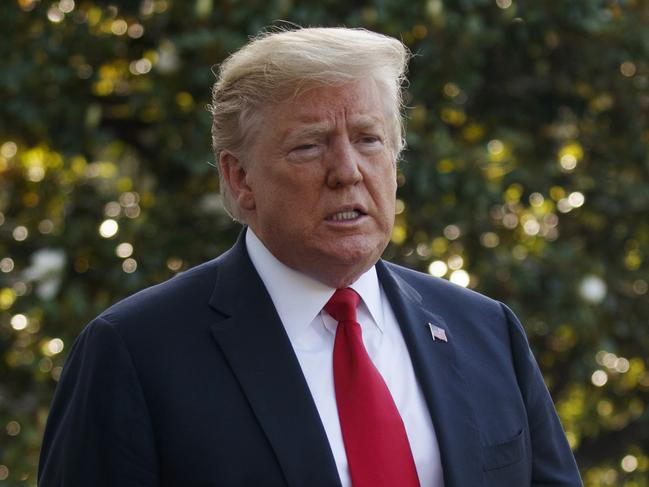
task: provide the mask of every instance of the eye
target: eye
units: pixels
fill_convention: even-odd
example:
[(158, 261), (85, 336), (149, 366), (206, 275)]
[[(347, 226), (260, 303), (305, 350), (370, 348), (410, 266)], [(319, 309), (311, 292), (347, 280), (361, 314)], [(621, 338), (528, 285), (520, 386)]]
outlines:
[(358, 137), (356, 143), (363, 147), (367, 149), (376, 149), (380, 148), (383, 144), (383, 140), (380, 136), (367, 134), (366, 135), (362, 135)]
[(292, 151), (304, 152), (305, 151), (313, 150), (317, 148), (317, 144), (302, 144), (292, 149)]
[(316, 156), (320, 150), (320, 145), (316, 144), (301, 144), (296, 146), (289, 151), (289, 156), (300, 158), (308, 158)]
[(360, 140), (362, 143), (371, 144), (375, 143), (379, 143), (381, 142), (380, 138), (379, 138), (375, 136), (365, 136), (360, 139)]
[(287, 155), (288, 159), (295, 162), (308, 161), (318, 158), (321, 151), (321, 147), (319, 144), (307, 143), (303, 144), (297, 145), (290, 149)]

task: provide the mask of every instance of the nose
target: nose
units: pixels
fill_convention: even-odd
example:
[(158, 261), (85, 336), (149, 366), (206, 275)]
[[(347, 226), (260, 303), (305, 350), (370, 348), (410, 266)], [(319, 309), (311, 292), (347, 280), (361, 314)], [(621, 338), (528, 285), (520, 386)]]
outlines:
[(359, 166), (361, 162), (360, 156), (354, 148), (353, 144), (345, 137), (339, 137), (332, 145), (331, 149), (327, 155), (327, 181), (327, 185), (331, 188), (337, 188), (354, 185), (361, 181), (363, 177)]

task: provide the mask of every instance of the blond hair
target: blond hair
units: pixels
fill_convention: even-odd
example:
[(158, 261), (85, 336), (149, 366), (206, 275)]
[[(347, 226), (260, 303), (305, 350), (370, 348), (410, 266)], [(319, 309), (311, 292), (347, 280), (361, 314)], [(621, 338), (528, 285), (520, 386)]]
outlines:
[[(212, 92), (212, 104), (207, 107), (213, 117), (212, 130), (212, 145), (217, 162), (222, 151), (229, 151), (241, 160), (249, 143), (248, 137), (257, 125), (255, 116), (263, 105), (285, 101), (296, 95), (304, 88), (317, 84), (337, 86), (368, 78), (374, 79), (386, 98), (390, 120), (389, 141), (396, 161), (404, 146), (404, 129), (402, 115), (402, 90), (409, 54), (408, 49), (397, 39), (359, 28), (302, 28), (297, 30), (268, 32), (262, 34), (228, 57), (221, 65)], [(220, 190), (226, 210), (235, 218), (241, 219), (228, 187), (219, 168)]]

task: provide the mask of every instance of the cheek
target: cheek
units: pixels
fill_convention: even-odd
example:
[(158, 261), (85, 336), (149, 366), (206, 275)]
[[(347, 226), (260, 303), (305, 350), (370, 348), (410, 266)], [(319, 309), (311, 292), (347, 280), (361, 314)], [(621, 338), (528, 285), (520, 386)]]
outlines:
[(268, 173), (257, 179), (254, 190), (255, 192), (258, 212), (269, 215), (280, 214), (293, 220), (298, 220), (302, 214), (310, 210), (316, 200), (319, 193), (317, 183), (314, 176), (298, 170)]
[(280, 174), (275, 179), (275, 185), (282, 194), (277, 195), (285, 199), (287, 205), (302, 203), (301, 206), (309, 205), (309, 202), (316, 200), (321, 191), (324, 186), (325, 177), (323, 172), (319, 166), (313, 164), (289, 168)]
[(382, 206), (383, 214), (387, 224), (392, 227), (394, 220), (396, 201), (397, 184), (396, 179), (396, 175), (394, 171), (387, 171), (383, 178), (379, 189)]
[[(384, 169), (381, 173), (377, 175), (378, 182), (379, 186), (378, 188), (383, 198), (389, 200), (394, 200), (396, 196), (397, 187), (396, 174), (396, 169), (390, 167)], [(394, 201), (391, 203), (394, 204)]]

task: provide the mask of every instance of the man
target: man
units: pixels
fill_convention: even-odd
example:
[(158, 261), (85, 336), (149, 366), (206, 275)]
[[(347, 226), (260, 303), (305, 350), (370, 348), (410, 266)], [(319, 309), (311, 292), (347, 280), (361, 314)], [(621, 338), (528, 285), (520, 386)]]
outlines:
[(461, 287), (379, 260), (392, 232), (396, 189), (396, 163), (402, 148), (401, 85), (407, 61), (407, 49), (395, 39), (355, 29), (303, 29), (264, 35), (245, 46), (223, 63), (213, 94), (213, 141), (226, 208), (246, 226), (234, 247), (220, 257), (116, 304), (87, 326), (74, 345), (59, 384), (45, 434), (39, 476), (40, 486), (381, 486), (464, 487), (581, 486), (572, 454), (519, 322), (505, 306)]

